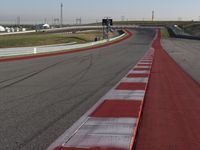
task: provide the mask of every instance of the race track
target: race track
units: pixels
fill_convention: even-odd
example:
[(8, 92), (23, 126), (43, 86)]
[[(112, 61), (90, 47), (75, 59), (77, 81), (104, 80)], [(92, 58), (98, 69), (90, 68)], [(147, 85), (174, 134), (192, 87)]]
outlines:
[(78, 53), (55, 56), (43, 58), (5, 62), (0, 62), (0, 120), (1, 124), (0, 133), (0, 149), (13, 150), (44, 150), (60, 135), (85, 113), (90, 108), (110, 89), (127, 73), (129, 69), (133, 67), (149, 48), (151, 42), (155, 34), (153, 30), (149, 29), (138, 29), (133, 31), (133, 36), (127, 40), (111, 46)]

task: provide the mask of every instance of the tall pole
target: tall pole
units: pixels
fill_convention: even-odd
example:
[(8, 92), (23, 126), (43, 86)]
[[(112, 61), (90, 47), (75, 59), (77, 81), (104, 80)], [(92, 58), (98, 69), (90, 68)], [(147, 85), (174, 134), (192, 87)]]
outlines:
[(154, 19), (155, 15), (154, 17), (155, 13), (153, 9), (152, 14), (152, 21), (154, 21)]
[(17, 25), (20, 26), (20, 20), (21, 20), (19, 15), (17, 18)]
[(63, 4), (61, 2), (61, 7), (60, 20), (60, 27), (62, 27), (63, 23)]

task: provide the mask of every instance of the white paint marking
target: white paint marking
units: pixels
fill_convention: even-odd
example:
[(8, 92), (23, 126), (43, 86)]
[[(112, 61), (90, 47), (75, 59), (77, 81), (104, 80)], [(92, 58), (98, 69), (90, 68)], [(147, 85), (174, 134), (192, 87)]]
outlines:
[(151, 62), (140, 62), (136, 65), (140, 64), (143, 65), (151, 65), (153, 63)]
[(95, 117), (89, 117), (87, 123), (86, 121), (85, 125), (99, 125), (103, 124), (101, 125), (112, 124), (134, 124), (136, 122), (136, 118), (107, 118), (101, 117), (103, 118), (97, 117), (99, 118)]
[(139, 71), (135, 70), (132, 70), (128, 73), (131, 74), (149, 74), (151, 72), (147, 70), (137, 70)]
[(152, 67), (150, 66), (138, 66), (138, 65), (133, 68), (141, 68), (150, 69)]
[(133, 90), (135, 91), (131, 90), (111, 90), (110, 92), (106, 94), (103, 98), (105, 99), (120, 100), (136, 100), (140, 101), (143, 100), (145, 92), (144, 90)]
[(134, 129), (137, 119), (138, 118), (101, 118), (89, 117), (88, 120), (78, 131), (68, 142), (64, 144), (64, 147), (77, 147), (81, 148), (102, 147), (111, 147), (127, 149), (131, 140), (133, 132), (133, 127)]
[(147, 78), (138, 77), (136, 78), (124, 78), (120, 81), (122, 82), (131, 83), (147, 83), (148, 82), (148, 78), (146, 77)]

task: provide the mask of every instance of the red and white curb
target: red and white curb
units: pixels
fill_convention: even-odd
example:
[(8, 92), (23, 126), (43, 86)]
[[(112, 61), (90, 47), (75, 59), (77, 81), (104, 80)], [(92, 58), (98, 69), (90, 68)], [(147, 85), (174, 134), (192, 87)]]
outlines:
[(104, 96), (98, 102), (69, 129), (54, 142), (47, 150), (96, 150), (100, 149), (107, 150), (131, 150), (134, 142), (142, 109), (145, 95), (150, 75), (154, 54), (154, 50), (152, 47), (138, 63), (137, 63), (135, 67), (131, 69), (125, 77), (113, 88)]

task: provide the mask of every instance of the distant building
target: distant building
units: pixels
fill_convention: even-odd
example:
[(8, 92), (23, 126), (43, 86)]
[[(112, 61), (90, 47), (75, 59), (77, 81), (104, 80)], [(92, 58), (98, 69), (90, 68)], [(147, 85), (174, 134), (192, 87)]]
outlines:
[(4, 27), (2, 26), (0, 26), (0, 32), (5, 32), (6, 31)]
[(36, 25), (36, 31), (39, 31), (45, 29), (50, 29), (50, 25), (48, 24), (40, 24)]
[(6, 32), (9, 32), (7, 33), (11, 32), (11, 29), (9, 27), (7, 27), (5, 28)]
[(11, 32), (15, 32), (15, 30), (12, 26), (10, 29)]
[(26, 31), (26, 28), (24, 28), (20, 29), (24, 32)]
[(16, 31), (14, 32), (19, 32), (20, 30), (21, 29), (17, 27), (13, 29)]

